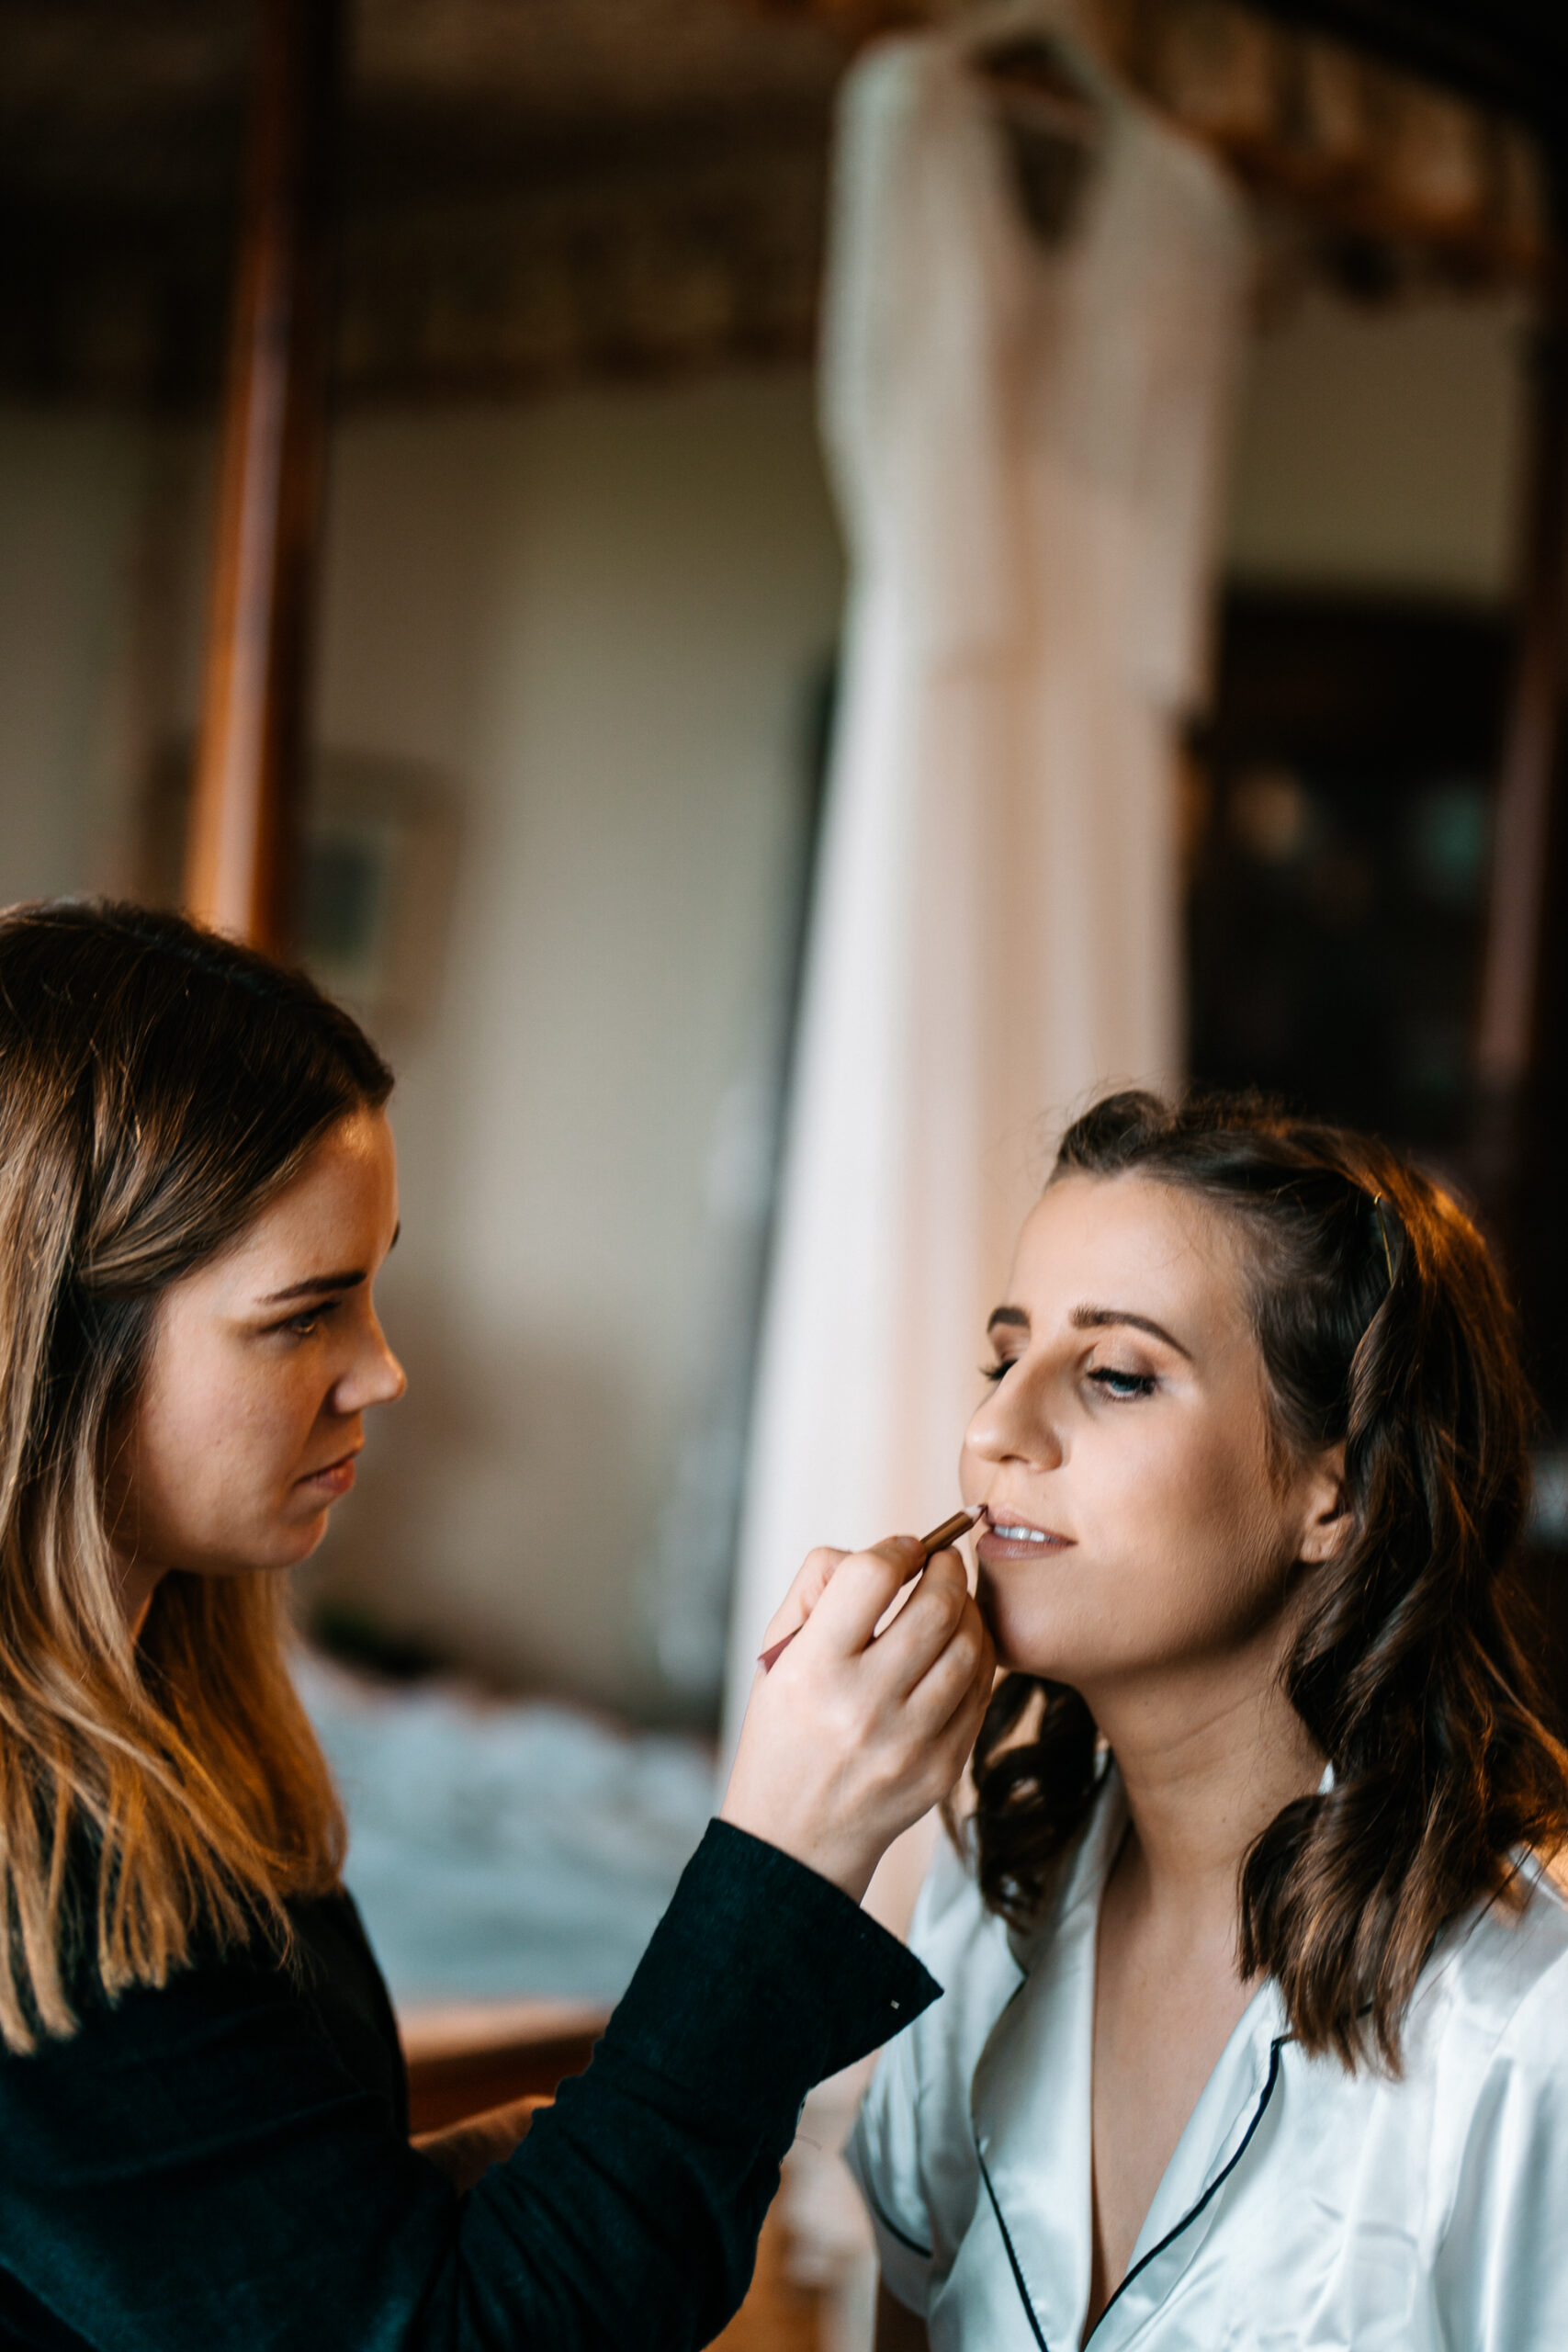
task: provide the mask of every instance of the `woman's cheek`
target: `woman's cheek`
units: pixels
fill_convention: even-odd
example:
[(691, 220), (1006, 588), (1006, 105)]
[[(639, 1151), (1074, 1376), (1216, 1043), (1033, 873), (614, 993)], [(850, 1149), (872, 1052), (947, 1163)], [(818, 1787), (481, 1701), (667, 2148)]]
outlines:
[(1096, 1612), (1081, 1581), (1063, 1572), (1065, 1564), (1058, 1559), (1050, 1569), (1014, 1565), (978, 1573), (976, 1600), (996, 1647), (998, 1664), (1008, 1669), (1064, 1679), (1092, 1666), (1098, 1644)]

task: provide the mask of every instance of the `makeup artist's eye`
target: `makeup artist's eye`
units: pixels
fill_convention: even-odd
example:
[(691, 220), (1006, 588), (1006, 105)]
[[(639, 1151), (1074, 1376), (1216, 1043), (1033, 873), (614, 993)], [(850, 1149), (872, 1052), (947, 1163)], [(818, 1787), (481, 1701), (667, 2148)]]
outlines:
[(275, 1330), (298, 1339), (307, 1339), (315, 1335), (322, 1321), (336, 1311), (342, 1302), (332, 1299), (298, 1314), (271, 1328)]
[(1111, 1367), (1104, 1366), (1094, 1369), (1089, 1375), (1090, 1381), (1100, 1385), (1107, 1396), (1117, 1401), (1125, 1401), (1154, 1393), (1156, 1384), (1155, 1375), (1133, 1374)]

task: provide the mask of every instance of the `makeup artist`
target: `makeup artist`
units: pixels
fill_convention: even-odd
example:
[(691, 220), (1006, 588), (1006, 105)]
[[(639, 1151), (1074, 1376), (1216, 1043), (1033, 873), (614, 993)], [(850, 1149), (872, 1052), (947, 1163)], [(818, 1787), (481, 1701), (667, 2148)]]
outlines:
[(310, 1554), (352, 1479), (368, 1410), (397, 1399), (405, 1379), (376, 1317), (373, 1284), (399, 1226), (387, 1069), (359, 1029), (301, 978), (168, 915), (62, 901), (0, 914), (0, 2343), (57, 2352), (255, 2352), (255, 2347), (525, 2347), (669, 2352), (706, 2343), (738, 2306), (805, 2090), (906, 2026), (936, 1995), (927, 1973), (858, 1908), (882, 1849), (953, 1782), (991, 1690), (992, 1655), (953, 1553), (942, 1553), (882, 1639), (873, 1629), (911, 1566), (912, 1544), (812, 1557), (772, 1631), (805, 1628), (756, 1689), (728, 1792), (590, 2066), (529, 2129), (509, 2109), (411, 2147), (402, 2064), (386, 1990), (342, 1880), (343, 1815), (285, 1665), (286, 1570)]

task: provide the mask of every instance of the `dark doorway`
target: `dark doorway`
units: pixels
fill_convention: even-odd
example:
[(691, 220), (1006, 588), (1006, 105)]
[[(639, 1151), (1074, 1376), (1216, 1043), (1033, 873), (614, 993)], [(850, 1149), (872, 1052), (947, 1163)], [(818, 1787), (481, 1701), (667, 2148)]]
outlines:
[(1194, 752), (1191, 889), (1190, 899), (1190, 1068), (1200, 1079), (1278, 1091), (1305, 1110), (1373, 1129), (1425, 1157), (1452, 1163), (1463, 1153), (1470, 1107), (1469, 1075), (1483, 927), (1489, 806), (1512, 648), (1507, 616), (1446, 603), (1235, 591), (1225, 603), (1215, 709)]

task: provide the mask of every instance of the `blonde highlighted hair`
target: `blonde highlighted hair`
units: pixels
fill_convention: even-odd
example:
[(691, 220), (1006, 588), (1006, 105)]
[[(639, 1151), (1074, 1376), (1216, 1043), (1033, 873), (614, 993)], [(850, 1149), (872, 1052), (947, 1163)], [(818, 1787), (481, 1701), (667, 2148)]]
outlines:
[(72, 2030), (80, 1996), (164, 1982), (203, 1938), (222, 1945), (261, 1931), (288, 1943), (287, 1900), (337, 1884), (345, 1834), (332, 1779), (287, 1670), (287, 1590), (275, 1576), (164, 1576), (138, 1640), (127, 1623), (104, 1505), (105, 1470), (139, 1392), (164, 1292), (231, 1243), (341, 1118), (386, 1102), (392, 1076), (356, 1024), (302, 978), (175, 917), (110, 903), (52, 902), (0, 913), (0, 2041), (16, 2052)]

